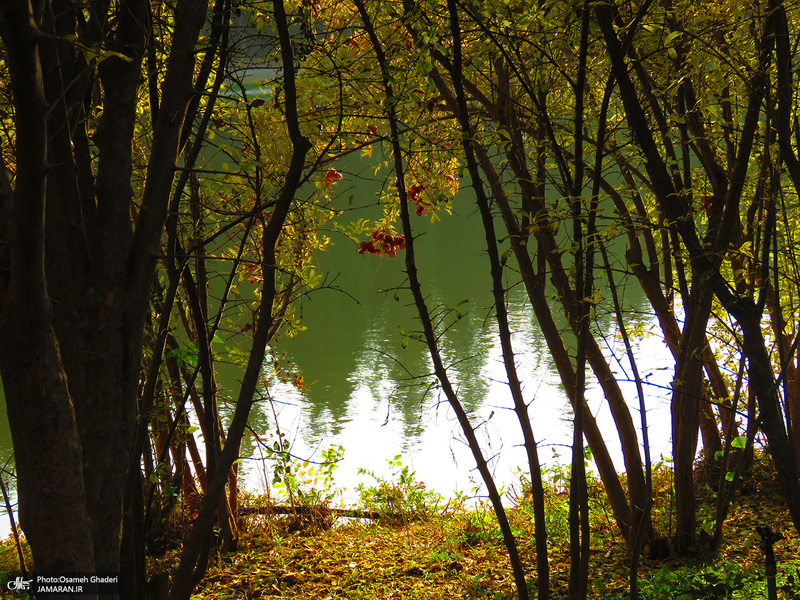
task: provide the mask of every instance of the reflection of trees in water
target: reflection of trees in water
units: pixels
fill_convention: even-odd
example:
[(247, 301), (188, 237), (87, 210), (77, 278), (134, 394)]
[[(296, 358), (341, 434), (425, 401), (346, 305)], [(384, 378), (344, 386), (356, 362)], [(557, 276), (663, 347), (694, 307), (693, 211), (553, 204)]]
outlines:
[[(314, 345), (308, 343), (312, 336), (304, 334), (284, 346), (301, 367), (306, 389), (291, 398), (303, 406), (303, 436), (309, 443), (340, 433), (351, 419), (354, 411), (371, 411), (376, 421), (400, 419), (403, 438), (415, 439), (422, 435), (425, 428), (423, 412), (435, 402), (437, 392), (430, 387), (432, 382), (430, 358), (424, 346), (411, 338), (403, 348), (403, 336), (397, 328), (400, 324), (408, 335), (413, 335), (414, 315), (404, 305), (390, 300), (382, 302), (329, 304), (329, 327), (315, 327), (316, 319), (310, 315), (309, 328), (314, 330)], [(458, 386), (467, 410), (475, 410), (486, 398), (489, 387), (484, 373), (493, 336), (473, 302), (458, 308), (464, 316), (457, 320), (454, 311), (444, 317), (449, 326), (442, 339), (443, 352), (447, 358), (452, 377)], [(253, 426), (256, 431), (267, 431), (272, 425), (273, 417), (264, 402), (254, 408)], [(272, 382), (273, 397), (278, 403), (281, 396)]]
[[(330, 247), (319, 259), (323, 270), (342, 273), (335, 281), (347, 294), (323, 288), (304, 298), (298, 312), (306, 329), (294, 339), (277, 341), (275, 353), (285, 352), (305, 381), (303, 391), (273, 383), (269, 386), (277, 407), (281, 407), (281, 426), (290, 439), (301, 438), (310, 447), (345, 431), (353, 422), (367, 419), (378, 428), (386, 422), (386, 436), (413, 447), (436, 420), (437, 389), (429, 387), (433, 381), (430, 358), (424, 345), (410, 338), (404, 349), (402, 332), (411, 336), (419, 329), (415, 312), (402, 288), (396, 301), (391, 291), (404, 280), (402, 262), (359, 256), (347, 240)], [(426, 255), (421, 274), (429, 304), (439, 317), (442, 354), (465, 409), (474, 413), (477, 424), (493, 411), (511, 407), (495, 322), (488, 276), (484, 272), (483, 240), (475, 219), (455, 216), (434, 225), (420, 239), (420, 252)], [(531, 417), (558, 404), (569, 415), (567, 400), (553, 366), (548, 347), (542, 337), (524, 289), (509, 280), (508, 309), (519, 376), (523, 380), (525, 396), (531, 403)], [(256, 405), (252, 426), (260, 433), (274, 429), (272, 412), (267, 402)], [(610, 342), (616, 337), (614, 320), (599, 305), (593, 327), (605, 333)], [(623, 298), (627, 308), (632, 308), (632, 329), (636, 329), (636, 310), (643, 301), (640, 289), (634, 288)], [(574, 347), (574, 336), (563, 320), (562, 312), (553, 309), (568, 348)], [(539, 397), (542, 386), (548, 389), (548, 398)]]
[[(252, 407), (250, 425), (265, 444), (275, 441), (274, 405), (282, 432), (292, 441), (311, 449), (346, 431), (353, 421), (366, 415), (376, 427), (386, 426), (386, 438), (401, 443), (405, 450), (413, 449), (432, 427), (458, 445), (459, 432), (455, 426), (448, 428), (434, 380), (429, 356), (423, 344), (411, 339), (404, 349), (398, 325), (409, 335), (416, 329), (415, 314), (405, 303), (374, 291), (374, 281), (370, 299), (363, 291), (360, 304), (328, 289), (308, 299), (303, 323), (310, 329), (295, 339), (279, 341), (275, 350), (287, 375), (296, 371), (305, 378), (303, 390), (279, 381), (265, 364), (265, 375), (272, 404), (265, 396)], [(467, 302), (459, 304), (467, 292), (462, 281), (455, 292), (430, 286), (429, 300), (441, 319), (441, 348), (450, 376), (467, 411), (473, 413), (473, 422), (485, 436), (488, 453), (500, 450), (491, 446), (510, 432), (495, 432), (499, 415), (487, 421), (491, 413), (511, 408), (490, 296), (474, 284)], [(563, 415), (563, 429), (568, 430), (572, 413), (523, 288), (513, 285), (508, 295), (508, 310), (518, 370), (534, 423), (557, 404)], [(222, 420), (226, 429), (238, 389), (239, 370), (221, 364), (220, 394), (223, 399)], [(629, 330), (640, 333), (652, 323), (652, 316), (642, 312), (644, 299), (630, 294)], [(604, 331), (609, 353), (615, 355), (616, 323), (601, 312), (593, 327)], [(260, 455), (254, 435), (247, 435), (240, 452), (243, 458), (258, 459)], [(541, 443), (553, 437), (553, 431), (539, 429)], [(444, 287), (451, 282), (435, 281)], [(590, 382), (590, 394), (597, 384)]]
[[(398, 414), (402, 424), (404, 438), (411, 440), (421, 437), (426, 427), (425, 413), (436, 401), (437, 396), (430, 357), (424, 345), (409, 337), (405, 349), (389, 315), (385, 314), (380, 317), (373, 327), (365, 331), (365, 347), (358, 359), (358, 367), (349, 378), (355, 387), (363, 386), (372, 397), (374, 410), (386, 410), (386, 418), (392, 418)], [(486, 398), (488, 387), (484, 373), (490, 340), (482, 325), (482, 318), (461, 305), (459, 319), (454, 309), (440, 308), (444, 332), (441, 339), (442, 351), (452, 380), (462, 396), (465, 407), (470, 411), (476, 409)], [(404, 327), (407, 336), (415, 336), (412, 324)], [(435, 295), (431, 300), (441, 307), (446, 307)], [(413, 317), (408, 317), (407, 322), (413, 323)]]
[(357, 365), (348, 378), (353, 390), (352, 399), (369, 398), (365, 406), (363, 399), (354, 403), (353, 410), (371, 410), (375, 415), (375, 421), (388, 423), (399, 417), (404, 438), (413, 438), (421, 435), (424, 429), (421, 420), (424, 400), (431, 379), (427, 375), (431, 370), (429, 358), (420, 345), (412, 341), (402, 349), (402, 339), (394, 311), (383, 305), (380, 312), (363, 332), (362, 346), (356, 357)]
[(482, 309), (475, 300), (471, 299), (472, 306), (464, 305), (458, 307), (465, 315), (450, 327), (440, 341), (441, 351), (445, 364), (449, 364), (448, 373), (455, 388), (459, 394), (462, 405), (467, 412), (475, 411), (486, 399), (489, 391), (487, 378), (488, 354), (493, 342), (493, 332), (489, 328), (491, 322), (485, 320), (481, 313)]

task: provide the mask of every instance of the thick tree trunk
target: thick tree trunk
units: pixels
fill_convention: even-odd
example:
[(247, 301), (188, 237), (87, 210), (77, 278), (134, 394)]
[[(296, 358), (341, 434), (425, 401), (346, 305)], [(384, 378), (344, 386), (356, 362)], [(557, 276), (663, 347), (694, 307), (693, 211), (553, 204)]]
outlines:
[(34, 567), (37, 571), (66, 572), (95, 572), (95, 564), (91, 533), (91, 521), (87, 512), (81, 462), (81, 450), (72, 406), (53, 330), (45, 325), (53, 319), (46, 300), (35, 306), (11, 287), (6, 297), (0, 319), (0, 327), (4, 332), (0, 346), (0, 367), (6, 399), (8, 415), (15, 450), (19, 504), (19, 519), (33, 553)]
[[(678, 351), (673, 386), (672, 409), (672, 429), (676, 508), (676, 549), (683, 553), (693, 543), (696, 531), (696, 499), (694, 481), (694, 461), (696, 453), (701, 410), (703, 382), (702, 348), (706, 338), (705, 330), (712, 296), (706, 285), (704, 290), (692, 289), (692, 297), (686, 301), (686, 318)], [(704, 284), (698, 282), (693, 285), (700, 287)]]
[[(59, 342), (81, 440), (83, 468), (97, 571), (114, 572), (119, 570), (124, 488), (135, 420), (135, 397), (125, 396), (126, 379), (137, 379), (138, 369), (125, 375), (124, 284), (131, 239), (130, 217), (133, 140), (140, 66), (147, 30), (147, 1), (128, 0), (117, 10), (114, 34), (108, 46), (128, 58), (109, 57), (97, 65), (103, 92), (103, 112), (93, 139), (97, 149), (97, 174), (92, 186), (90, 167), (87, 178), (76, 176), (87, 168), (75, 162), (83, 142), (81, 117), (92, 71), (81, 53), (65, 41), (47, 41), (47, 97), (63, 124), (52, 128), (49, 145), (53, 166), (47, 197), (47, 285), (56, 305), (54, 326)], [(57, 34), (74, 33), (78, 18), (70, 5), (54, 3), (55, 21), (50, 25)], [(149, 289), (139, 290), (139, 295), (149, 299)]]
[(674, 477), (676, 512), (676, 549), (682, 553), (693, 543), (696, 530), (696, 504), (693, 469), (694, 457), (696, 452), (699, 421), (699, 408), (700, 398), (691, 390), (699, 380), (700, 370), (697, 361), (679, 361), (676, 372), (673, 396), (671, 405), (672, 415), (672, 449), (674, 465)]
[(793, 364), (786, 382), (786, 402), (788, 405), (790, 420), (792, 427), (792, 443), (794, 450), (796, 463), (800, 465), (800, 376), (797, 375), (800, 370), (800, 355), (791, 359)]
[(13, 92), (17, 130), (16, 185), (12, 201), (13, 226), (9, 231), (10, 262), (8, 276), (0, 289), (0, 369), (4, 387), (17, 464), (20, 521), (32, 549), (35, 569), (43, 571), (93, 571), (95, 566), (90, 519), (86, 509), (84, 481), (81, 466), (81, 450), (72, 403), (55, 334), (53, 330), (53, 312), (45, 281), (44, 220), (47, 177), (47, 107), (41, 78), (42, 74), (36, 43), (39, 37), (28, 2), (17, 0), (3, 3), (0, 13)]
[(750, 307), (741, 306), (733, 313), (742, 328), (743, 342), (743, 354), (747, 357), (750, 389), (754, 390), (760, 411), (761, 429), (767, 437), (770, 453), (774, 461), (781, 490), (788, 507), (796, 531), (800, 532), (800, 480), (798, 476), (798, 467), (793, 447), (788, 437), (778, 395), (778, 386), (774, 378), (759, 319), (760, 313), (754, 304)]
[[(163, 85), (170, 121), (157, 129), (149, 187), (140, 205), (140, 234), (134, 251), (131, 224), (132, 145), (141, 61), (149, 24), (147, 0), (126, 0), (111, 7), (114, 19), (96, 12), (87, 25), (75, 4), (63, 0), (41, 3), (42, 14), (33, 16), (25, 0), (3, 3), (4, 47), (12, 74), (17, 132), (16, 185), (12, 226), (1, 229), (11, 249), (12, 267), (7, 281), (2, 281), (0, 361), (15, 443), (22, 519), (39, 568), (60, 563), (66, 571), (119, 571), (124, 494), (133, 436), (144, 327), (156, 257), (153, 248), (162, 234), (183, 113), (192, 94), (193, 50), (205, 16), (205, 3), (179, 2), (175, 12), (175, 33), (167, 79)], [(98, 154), (91, 156), (84, 111), (94, 72), (101, 77), (103, 110), (93, 141)], [(94, 67), (86, 63), (84, 53), (66, 37), (78, 32), (84, 41), (104, 39), (103, 48), (121, 54), (106, 56)], [(90, 548), (72, 552), (61, 547), (61, 531), (79, 545), (91, 538)], [(141, 511), (141, 498), (129, 505), (131, 524), (137, 520), (130, 511)], [(39, 22), (49, 35), (41, 36), (33, 24)], [(67, 563), (78, 554), (82, 556), (80, 565)], [(39, 534), (40, 521), (50, 532)], [(129, 555), (126, 565), (137, 562)]]

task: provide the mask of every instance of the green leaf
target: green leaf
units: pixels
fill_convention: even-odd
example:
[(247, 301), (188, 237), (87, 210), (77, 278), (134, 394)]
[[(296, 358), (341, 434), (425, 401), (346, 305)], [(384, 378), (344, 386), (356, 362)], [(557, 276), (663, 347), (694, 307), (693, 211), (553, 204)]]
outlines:
[(747, 438), (744, 436), (738, 436), (731, 441), (731, 446), (735, 448), (742, 449), (746, 447), (747, 442)]
[(666, 47), (670, 45), (677, 37), (681, 35), (681, 31), (672, 31), (666, 38), (663, 45)]

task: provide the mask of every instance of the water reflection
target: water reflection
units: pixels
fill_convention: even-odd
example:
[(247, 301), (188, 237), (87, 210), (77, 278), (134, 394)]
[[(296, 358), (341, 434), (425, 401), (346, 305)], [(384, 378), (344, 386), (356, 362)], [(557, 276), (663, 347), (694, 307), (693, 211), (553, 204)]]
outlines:
[[(390, 291), (404, 283), (403, 261), (358, 254), (350, 241), (339, 241), (320, 260), (322, 268), (341, 275), (337, 282), (353, 297), (330, 290), (318, 291), (303, 301), (302, 318), (308, 329), (293, 340), (280, 340), (276, 346), (304, 374), (305, 391), (272, 381), (271, 394), (281, 405), (279, 424), (293, 441), (292, 453), (305, 458), (327, 445), (340, 444), (346, 448), (345, 458), (336, 473), (337, 483), (351, 488), (359, 481), (358, 468), (364, 468), (389, 477), (386, 461), (399, 453), (425, 483), (448, 496), (474, 488), (474, 463), (448, 406), (436, 391), (426, 346), (415, 340), (402, 344), (405, 337), (420, 330), (409, 294), (401, 289), (398, 301)], [(482, 250), (484, 242), (478, 218), (455, 215), (434, 225), (425, 224), (418, 248), (420, 275), (431, 311), (448, 326), (439, 340), (448, 373), (484, 444), (484, 450), (502, 484), (515, 483), (515, 471), (526, 464), (521, 436), (508, 389), (496, 324), (493, 318), (487, 260)], [(552, 461), (554, 453), (567, 456), (571, 435), (571, 411), (523, 289), (518, 285), (509, 292), (508, 308), (516, 362), (543, 461)], [(656, 334), (635, 340), (640, 370), (656, 383), (667, 386), (671, 374), (669, 355)], [(654, 385), (647, 390), (654, 454), (668, 453), (668, 408), (663, 390)], [(586, 394), (619, 468), (623, 468), (612, 420), (597, 384), (591, 384)], [(597, 319), (597, 326), (606, 331), (607, 355), (620, 358), (614, 370), (623, 374), (628, 366), (613, 318), (607, 316)], [(630, 319), (643, 331), (656, 325), (648, 316), (632, 314)], [(638, 402), (633, 385), (623, 385), (638, 423)], [(628, 298), (627, 303), (639, 309), (645, 306), (643, 298)], [(274, 430), (274, 424), (266, 421), (261, 432)], [(262, 473), (262, 464), (252, 469)]]

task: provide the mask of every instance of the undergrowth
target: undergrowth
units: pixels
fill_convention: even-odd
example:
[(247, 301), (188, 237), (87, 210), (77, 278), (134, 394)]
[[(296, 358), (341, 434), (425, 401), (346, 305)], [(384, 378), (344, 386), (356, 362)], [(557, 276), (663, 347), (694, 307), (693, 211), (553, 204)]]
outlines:
[[(296, 493), (296, 504), (324, 515), (324, 520), (271, 514), (265, 497), (242, 496), (241, 537), (237, 552), (216, 553), (206, 576), (193, 595), (193, 600), (278, 598), (327, 599), (509, 599), (515, 597), (511, 572), (494, 513), (485, 503), (443, 502), (441, 498), (426, 489), (396, 457), (392, 463), (395, 472), (389, 481), (368, 473), (371, 480), (359, 488), (360, 504), (346, 516), (329, 506), (328, 493)], [(781, 600), (800, 600), (800, 541), (776, 488), (767, 460), (756, 462), (746, 485), (737, 494), (727, 520), (722, 548), (715, 552), (702, 547), (690, 557), (643, 558), (639, 575), (640, 597), (647, 600), (767, 599), (767, 588), (756, 526), (767, 524), (784, 535), (774, 546), (779, 568), (776, 580)], [(629, 598), (629, 551), (613, 520), (601, 483), (589, 481), (591, 530), (590, 599), (621, 600)], [(546, 492), (551, 598), (568, 598), (569, 538), (567, 527), (568, 496), (564, 470), (550, 470)], [(533, 510), (524, 485), (507, 493), (508, 514), (528, 576), (531, 598), (535, 598), (536, 561)], [(670, 465), (661, 463), (654, 471), (653, 525), (657, 535), (669, 536), (673, 525)], [(710, 488), (698, 485), (698, 521), (707, 528), (713, 516), (715, 495)], [(19, 571), (12, 540), (0, 545), (0, 570), (12, 579)], [(177, 549), (149, 560), (150, 574), (173, 571), (180, 556)]]

